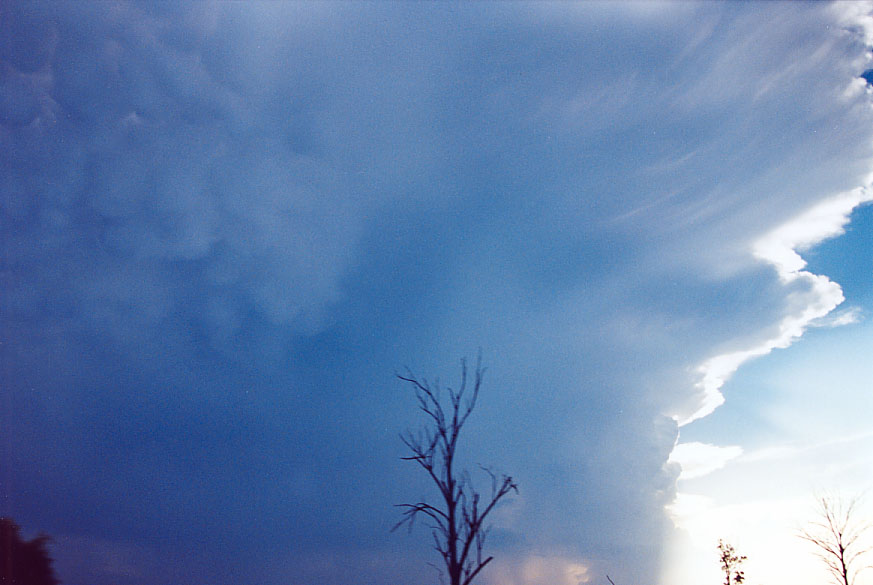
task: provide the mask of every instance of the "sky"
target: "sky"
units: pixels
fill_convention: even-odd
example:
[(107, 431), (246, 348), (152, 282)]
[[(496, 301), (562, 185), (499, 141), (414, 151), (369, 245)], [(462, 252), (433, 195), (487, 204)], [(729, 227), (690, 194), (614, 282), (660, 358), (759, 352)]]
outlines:
[(460, 461), (486, 490), (477, 463), (513, 475), (520, 492), (495, 510), (486, 548), (496, 558), (477, 579), (484, 585), (606, 585), (719, 582), (716, 543), (723, 537), (744, 554), (749, 585), (821, 585), (821, 567), (795, 533), (811, 519), (816, 492), (856, 493), (873, 488), (871, 369), (873, 290), (873, 98), (864, 74), (872, 67), (873, 5), (867, 3), (569, 2), (430, 3), (22, 1), (0, 3), (0, 367), (0, 514), (13, 517), (27, 535), (49, 533), (58, 576), (70, 585), (147, 585), (162, 583), (342, 585), (438, 583), (430, 537), (423, 527), (392, 532), (400, 503), (435, 496), (427, 478), (406, 461), (400, 433), (424, 424), (412, 394), (394, 375), (403, 371), (457, 385), (461, 358), (481, 355), (487, 370), (478, 404), (462, 436)]

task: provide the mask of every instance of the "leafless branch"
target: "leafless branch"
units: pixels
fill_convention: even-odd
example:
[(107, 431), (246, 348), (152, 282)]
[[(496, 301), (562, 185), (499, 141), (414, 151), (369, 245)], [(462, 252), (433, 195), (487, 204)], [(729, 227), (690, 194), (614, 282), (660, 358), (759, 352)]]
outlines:
[(412, 386), (420, 410), (425, 414), (427, 426), (416, 435), (408, 431), (400, 438), (411, 454), (401, 459), (415, 462), (424, 469), (439, 491), (442, 501), (437, 505), (422, 501), (397, 505), (403, 510), (401, 519), (392, 530), (407, 523), (411, 529), (416, 517), (424, 514), (430, 521), (436, 550), (440, 553), (448, 573), (450, 585), (469, 585), (494, 557), (483, 558), (484, 545), (488, 530), (486, 519), (505, 496), (518, 490), (517, 485), (509, 475), (498, 476), (486, 467), (481, 467), (491, 478), (490, 496), (486, 502), (474, 488), (470, 474), (466, 470), (456, 471), (455, 458), (460, 433), (476, 405), (484, 374), (480, 353), (472, 379), (469, 375), (466, 360), (461, 360), (461, 379), (457, 391), (447, 386), (448, 404), (444, 408), (438, 381), (431, 385), (426, 379), (417, 377), (409, 370), (398, 378)]
[(855, 579), (860, 572), (872, 566), (860, 564), (863, 556), (870, 552), (871, 548), (863, 543), (863, 538), (871, 528), (871, 524), (858, 518), (858, 509), (860, 498), (856, 497), (846, 500), (834, 495), (817, 496), (816, 509), (818, 518), (807, 528), (800, 531), (798, 536), (814, 545), (817, 550), (817, 556), (822, 559), (836, 585), (853, 585)]

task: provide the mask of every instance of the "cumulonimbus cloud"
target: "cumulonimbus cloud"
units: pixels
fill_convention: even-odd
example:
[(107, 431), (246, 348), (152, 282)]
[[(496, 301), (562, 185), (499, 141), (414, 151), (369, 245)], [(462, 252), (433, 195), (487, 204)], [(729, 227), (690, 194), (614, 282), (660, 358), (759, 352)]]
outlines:
[[(396, 433), (414, 421), (415, 405), (392, 384), (391, 371), (406, 365), (449, 379), (458, 357), (481, 344), (490, 368), (478, 415), (464, 439), (469, 455), (518, 476), (524, 499), (495, 513), (493, 574), (516, 584), (596, 582), (605, 569), (621, 582), (643, 582), (656, 573), (683, 448), (668, 462), (680, 423), (712, 412), (725, 379), (747, 360), (789, 342), (840, 301), (839, 286), (797, 265), (797, 250), (838, 232), (850, 209), (867, 195), (855, 193), (788, 229), (774, 228), (869, 170), (869, 102), (856, 77), (866, 50), (836, 26), (841, 21), (827, 5), (669, 3), (666, 14), (642, 4), (412, 4), (12, 2), (0, 21), (0, 149), (4, 250), (2, 318), (12, 332), (2, 345), (17, 411), (3, 420), (22, 480), (15, 501), (24, 514), (110, 547), (191, 538), (193, 554), (214, 571), (249, 568), (270, 573), (259, 582), (401, 582), (430, 556), (428, 534), (390, 535), (395, 502), (427, 491), (401, 463)], [(143, 576), (165, 550), (123, 560)], [(116, 513), (77, 526), (84, 502)], [(97, 568), (69, 580), (112, 583), (115, 575)], [(735, 451), (706, 447), (704, 455), (725, 463)]]

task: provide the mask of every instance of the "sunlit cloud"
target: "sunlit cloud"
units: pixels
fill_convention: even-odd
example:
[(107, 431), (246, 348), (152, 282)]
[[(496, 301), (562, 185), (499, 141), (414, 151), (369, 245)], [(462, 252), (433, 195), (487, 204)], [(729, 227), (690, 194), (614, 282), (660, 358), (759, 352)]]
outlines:
[(753, 244), (752, 251), (754, 256), (774, 266), (782, 280), (787, 283), (799, 277), (806, 264), (799, 252), (825, 240), (842, 234), (852, 212), (860, 204), (873, 200), (873, 191), (867, 188), (858, 188), (829, 198), (768, 233)]
[[(725, 401), (720, 389), (739, 367), (750, 359), (768, 354), (774, 349), (787, 347), (800, 337), (809, 326), (818, 324), (845, 300), (841, 287), (826, 277), (803, 270), (807, 264), (798, 252), (825, 240), (842, 234), (852, 212), (858, 206), (871, 200), (872, 192), (866, 188), (857, 188), (824, 201), (761, 237), (752, 246), (752, 255), (774, 267), (782, 283), (791, 290), (787, 297), (787, 313), (776, 328), (776, 335), (745, 349), (718, 355), (708, 359), (698, 368), (701, 378), (697, 385), (703, 396), (699, 410), (679, 421), (681, 426), (710, 414)], [(855, 323), (855, 312), (846, 312), (831, 321), (831, 325)]]
[[(674, 520), (686, 536), (680, 548), (673, 549), (668, 553), (675, 556), (671, 568), (662, 578), (681, 582), (714, 581), (719, 577), (716, 547), (719, 540), (724, 540), (733, 545), (740, 554), (749, 555), (743, 567), (749, 582), (770, 582), (781, 579), (789, 579), (795, 582), (810, 579), (822, 579), (825, 573), (815, 555), (811, 555), (796, 534), (804, 519), (805, 499), (758, 500), (742, 504), (720, 504), (710, 498), (681, 493), (673, 509)], [(687, 562), (677, 562), (680, 555), (692, 558)]]
[(701, 477), (722, 468), (730, 461), (742, 455), (743, 451), (739, 446), (720, 446), (698, 442), (678, 443), (671, 453), (669, 461), (677, 463), (681, 466), (682, 471), (679, 477), (680, 480)]
[(712, 498), (701, 495), (682, 492), (678, 492), (673, 502), (666, 507), (677, 527), (686, 528), (685, 522), (698, 516), (712, 509), (714, 505)]
[(485, 580), (494, 585), (581, 585), (592, 582), (592, 576), (589, 572), (589, 567), (582, 561), (559, 555), (531, 555), (518, 560), (508, 562), (490, 572)]
[[(847, 486), (869, 487), (869, 455), (873, 433), (868, 431), (820, 441), (769, 446), (748, 451), (730, 462), (724, 472), (739, 480), (727, 481), (720, 477), (689, 478), (668, 510), (681, 535), (667, 554), (675, 556), (664, 576), (664, 580), (692, 583), (703, 575), (717, 576), (714, 551), (718, 539), (727, 540), (750, 558), (745, 566), (748, 578), (757, 582), (772, 582), (790, 575), (793, 581), (823, 582), (825, 578), (823, 567), (815, 555), (797, 535), (800, 528), (813, 519), (814, 493), (838, 490)], [(869, 583), (865, 574), (858, 583)], [(684, 563), (678, 559), (684, 556), (690, 559)]]
[(841, 0), (833, 3), (832, 9), (838, 17), (840, 24), (847, 27), (860, 29), (863, 33), (866, 44), (873, 45), (873, 3), (868, 0)]
[[(774, 461), (815, 456), (824, 459), (834, 459), (833, 454), (843, 447), (848, 451), (852, 450), (859, 444), (863, 447), (873, 436), (873, 430), (864, 432), (853, 433), (846, 435), (836, 436), (828, 439), (811, 442), (769, 446), (752, 450), (742, 453), (738, 459), (738, 463), (753, 463), (761, 461)], [(821, 452), (825, 455), (814, 455)]]
[(859, 323), (864, 317), (861, 307), (848, 307), (841, 310), (836, 310), (820, 318), (815, 319), (809, 323), (809, 327), (817, 327), (832, 328), (845, 326)]

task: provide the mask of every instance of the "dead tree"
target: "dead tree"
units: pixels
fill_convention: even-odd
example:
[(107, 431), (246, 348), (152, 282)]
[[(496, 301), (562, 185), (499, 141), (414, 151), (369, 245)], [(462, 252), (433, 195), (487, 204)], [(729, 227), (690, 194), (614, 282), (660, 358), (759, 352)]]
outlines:
[(438, 489), (440, 496), (436, 503), (422, 501), (397, 505), (403, 509), (403, 516), (394, 529), (406, 524), (412, 529), (415, 519), (421, 515), (427, 517), (432, 531), (435, 549), (440, 553), (451, 585), (469, 585), (493, 557), (483, 557), (483, 549), (488, 530), (485, 520), (500, 501), (512, 491), (517, 492), (517, 486), (509, 475), (499, 477), (487, 468), (482, 468), (491, 478), (490, 496), (485, 500), (473, 487), (469, 473), (455, 468), (459, 435), (476, 404), (484, 373), (480, 356), (477, 360), (472, 389), (468, 389), (468, 372), (466, 360), (461, 360), (461, 383), (457, 390), (446, 388), (450, 403), (444, 407), (438, 380), (433, 386), (424, 378), (420, 379), (407, 370), (407, 374), (396, 376), (413, 387), (419, 408), (426, 416), (428, 424), (417, 434), (408, 432), (400, 437), (411, 453), (402, 459), (417, 463), (428, 475)]
[(817, 509), (818, 519), (807, 529), (802, 530), (799, 536), (815, 545), (818, 550), (818, 555), (826, 565), (831, 575), (833, 582), (839, 585), (852, 585), (857, 574), (871, 565), (861, 566), (862, 556), (871, 551), (870, 546), (865, 546), (862, 540), (866, 532), (871, 528), (871, 524), (860, 520), (857, 515), (859, 499), (856, 497), (844, 502), (839, 496), (824, 495), (817, 498)]

